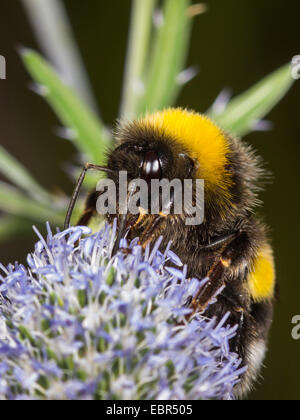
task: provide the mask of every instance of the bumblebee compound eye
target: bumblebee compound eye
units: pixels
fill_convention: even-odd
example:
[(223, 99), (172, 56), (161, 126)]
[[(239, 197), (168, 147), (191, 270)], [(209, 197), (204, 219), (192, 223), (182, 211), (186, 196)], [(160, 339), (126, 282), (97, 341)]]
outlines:
[(161, 179), (162, 175), (162, 170), (160, 161), (158, 156), (156, 152), (154, 151), (148, 151), (145, 155), (144, 160), (141, 167), (140, 175), (142, 179), (149, 183), (153, 179)]

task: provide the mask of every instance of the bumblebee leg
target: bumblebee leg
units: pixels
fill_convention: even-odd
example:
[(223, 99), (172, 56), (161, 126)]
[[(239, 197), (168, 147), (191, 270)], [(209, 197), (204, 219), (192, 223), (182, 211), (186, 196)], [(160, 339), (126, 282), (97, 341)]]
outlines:
[(204, 245), (200, 246), (200, 249), (203, 251), (208, 251), (220, 248), (220, 247), (225, 246), (230, 243), (239, 236), (239, 230), (228, 235), (221, 237), (218, 238), (209, 244)]
[(237, 333), (235, 337), (232, 341), (232, 351), (233, 351), (240, 355), (242, 354), (241, 350), (241, 346), (242, 346), (244, 342), (243, 337), (243, 332), (246, 326), (246, 320), (249, 309), (250, 311), (249, 305), (245, 305), (245, 303), (240, 300), (230, 287), (228, 292), (226, 289), (220, 298), (223, 304), (223, 314), (230, 311), (231, 315), (229, 322), (233, 325), (238, 325)]
[(222, 287), (225, 286), (225, 282), (224, 275), (231, 264), (230, 260), (225, 260), (222, 257), (212, 268), (209, 272), (207, 276), (208, 281), (200, 292), (192, 301), (192, 306), (195, 312), (203, 312), (207, 307), (211, 301)]
[(71, 201), (70, 202), (65, 220), (64, 227), (64, 229), (68, 229), (69, 227), (73, 211), (79, 195), (82, 185), (86, 175), (87, 171), (92, 169), (95, 170), (108, 173), (113, 173), (113, 171), (106, 167), (104, 167), (87, 163), (84, 167), (77, 182), (76, 186), (72, 195)]
[(242, 331), (244, 330), (245, 322), (245, 310), (242, 308), (237, 308), (235, 311), (239, 314), (239, 318), (237, 334), (234, 341), (234, 350), (237, 354), (241, 354), (242, 338)]
[(153, 221), (154, 222), (148, 225), (148, 226), (143, 233), (140, 238), (140, 243), (143, 247), (144, 248), (152, 241), (154, 234), (155, 236), (156, 230), (160, 228), (161, 223), (165, 220), (166, 216), (161, 213), (162, 214), (157, 215)]
[(100, 193), (96, 191), (92, 191), (89, 195), (86, 201), (85, 209), (81, 217), (77, 223), (77, 226), (87, 226), (90, 221), (90, 220), (96, 213), (96, 206), (98, 198)]
[(248, 243), (248, 239), (245, 233), (241, 232), (237, 232), (232, 238), (233, 238), (229, 244), (227, 243), (221, 250), (221, 255), (213, 266), (207, 274), (208, 282), (199, 293), (192, 301), (192, 305), (195, 311), (204, 311), (207, 307), (211, 301), (216, 295), (221, 288), (226, 286), (225, 280), (226, 278), (226, 274), (232, 266), (232, 265), (236, 260), (239, 254), (243, 252), (243, 247)]
[(235, 395), (240, 398), (247, 394), (253, 387), (253, 383), (257, 380), (266, 355), (268, 334), (272, 322), (273, 312), (273, 303), (271, 300), (267, 300), (257, 303), (252, 303), (250, 310), (245, 312), (243, 325), (239, 327), (238, 336), (232, 341), (232, 348), (242, 359), (244, 365), (248, 367), (248, 369), (241, 381), (235, 388)]

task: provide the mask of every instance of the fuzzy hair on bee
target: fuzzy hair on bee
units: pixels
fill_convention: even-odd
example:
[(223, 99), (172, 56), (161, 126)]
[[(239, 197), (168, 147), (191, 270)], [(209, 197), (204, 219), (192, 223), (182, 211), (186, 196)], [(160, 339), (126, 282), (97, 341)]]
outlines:
[[(204, 222), (191, 227), (186, 224), (187, 213), (183, 210), (182, 214), (151, 214), (141, 209), (140, 215), (127, 214), (123, 219), (117, 214), (119, 225), (119, 240), (126, 232), (128, 239), (138, 238), (143, 248), (163, 235), (162, 250), (171, 240), (173, 250), (188, 268), (188, 276), (208, 280), (201, 295), (194, 297), (189, 303), (193, 310), (203, 312), (206, 316), (221, 319), (229, 312), (229, 325), (239, 325), (236, 336), (231, 343), (231, 350), (239, 355), (248, 370), (236, 388), (236, 396), (245, 396), (253, 386), (259, 374), (265, 357), (269, 332), (272, 323), (275, 283), (275, 272), (273, 255), (266, 226), (255, 214), (256, 209), (261, 203), (258, 196), (266, 174), (262, 168), (262, 163), (248, 144), (227, 134), (207, 117), (188, 110), (177, 108), (154, 113), (135, 121), (120, 123), (115, 132), (116, 148), (108, 153), (106, 171), (108, 177), (118, 185), (118, 175), (120, 171), (127, 171), (129, 181), (140, 178), (149, 182), (153, 179), (199, 179), (204, 180)], [(85, 226), (96, 213), (96, 204), (101, 192), (93, 191), (88, 198), (85, 211), (78, 223)], [(222, 287), (223, 289), (214, 305), (208, 305)], [(107, 215), (108, 222), (112, 222), (116, 215)], [(73, 206), (79, 190), (78, 185), (73, 198)]]

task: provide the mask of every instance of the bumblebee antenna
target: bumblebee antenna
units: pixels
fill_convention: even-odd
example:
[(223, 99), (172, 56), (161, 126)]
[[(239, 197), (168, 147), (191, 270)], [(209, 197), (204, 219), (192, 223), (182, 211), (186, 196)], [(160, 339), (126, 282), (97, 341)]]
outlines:
[(95, 165), (88, 163), (84, 166), (84, 167), (77, 182), (76, 186), (72, 195), (70, 203), (68, 209), (64, 225), (65, 230), (69, 228), (72, 215), (73, 211), (79, 195), (81, 188), (87, 172), (89, 170), (96, 170), (102, 172), (108, 173), (112, 173), (115, 172), (106, 167)]

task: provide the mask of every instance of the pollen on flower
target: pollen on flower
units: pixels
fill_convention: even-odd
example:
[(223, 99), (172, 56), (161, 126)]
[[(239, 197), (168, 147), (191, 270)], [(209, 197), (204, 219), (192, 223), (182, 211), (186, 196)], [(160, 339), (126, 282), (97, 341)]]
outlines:
[(225, 325), (226, 319), (219, 324), (214, 320), (209, 320), (198, 314), (188, 317), (191, 311), (186, 305), (188, 299), (198, 293), (202, 283), (198, 279), (186, 279), (187, 270), (168, 246), (164, 254), (158, 250), (159, 243), (143, 252), (135, 240), (129, 246), (131, 253), (119, 253), (111, 259), (114, 242), (115, 228), (106, 227), (94, 236), (87, 228), (77, 227), (54, 235), (47, 225), (48, 235), (46, 241), (40, 234), (34, 252), (28, 255), (27, 267), (17, 264), (1, 268), (0, 283), (0, 400), (41, 399), (51, 400), (60, 399), (162, 399), (232, 399), (234, 387), (246, 369), (241, 367), (237, 355), (229, 352), (229, 341), (234, 337), (236, 329)]

